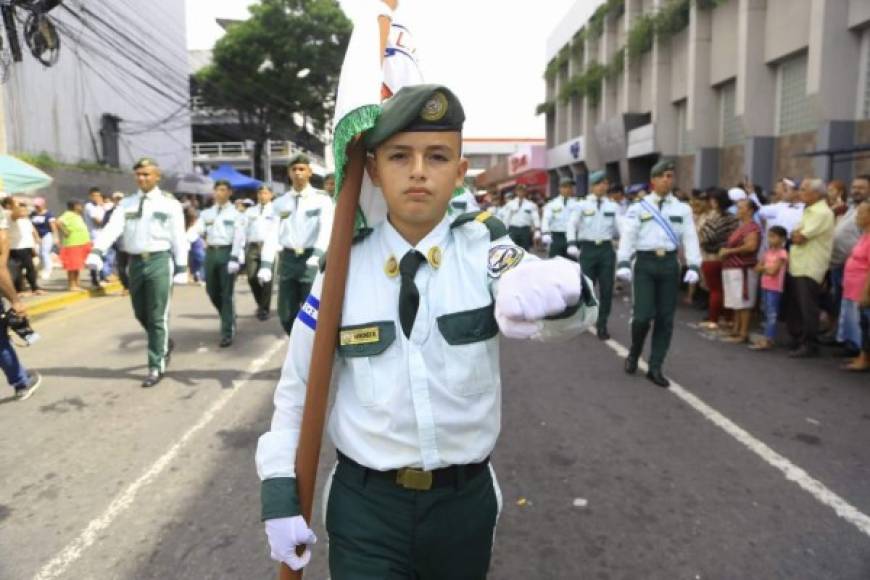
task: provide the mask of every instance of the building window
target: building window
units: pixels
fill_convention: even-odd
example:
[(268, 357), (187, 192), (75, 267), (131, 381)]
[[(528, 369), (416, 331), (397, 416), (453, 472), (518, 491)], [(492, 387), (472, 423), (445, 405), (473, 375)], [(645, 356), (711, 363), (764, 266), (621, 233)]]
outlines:
[(113, 167), (120, 167), (119, 137), (120, 131), (119, 126), (120, 118), (111, 114), (104, 114), (101, 119), (101, 126), (100, 133), (102, 145), (103, 158), (100, 161), (105, 165)]
[(785, 60), (779, 65), (778, 76), (778, 108), (777, 135), (786, 135), (811, 131), (817, 129), (810, 100), (807, 94), (807, 64), (808, 58), (806, 54)]
[(684, 99), (675, 104), (676, 109), (677, 127), (677, 139), (678, 137), (677, 150), (679, 155), (690, 155), (694, 153), (689, 137), (688, 128), (688, 116), (687, 101)]
[(719, 88), (720, 130), (720, 145), (723, 147), (729, 147), (742, 144), (744, 138), (743, 129), (737, 118), (735, 113), (736, 91), (736, 81), (732, 80), (724, 84)]

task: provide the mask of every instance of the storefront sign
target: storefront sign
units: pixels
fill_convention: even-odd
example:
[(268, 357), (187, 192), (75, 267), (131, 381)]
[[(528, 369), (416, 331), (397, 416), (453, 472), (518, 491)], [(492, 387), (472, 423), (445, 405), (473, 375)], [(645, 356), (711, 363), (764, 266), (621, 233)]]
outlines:
[(585, 149), (583, 137), (578, 137), (559, 145), (547, 151), (547, 162), (546, 164), (548, 169), (554, 169), (567, 166), (585, 161)]

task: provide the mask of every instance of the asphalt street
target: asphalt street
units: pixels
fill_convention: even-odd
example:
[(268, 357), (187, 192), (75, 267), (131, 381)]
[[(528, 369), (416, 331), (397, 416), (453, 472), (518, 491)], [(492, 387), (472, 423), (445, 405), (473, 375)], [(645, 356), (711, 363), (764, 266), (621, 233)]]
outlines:
[[(665, 371), (678, 385), (665, 391), (638, 376), (625, 376), (619, 352), (628, 339), (628, 305), (620, 298), (613, 311), (611, 344), (586, 335), (560, 345), (502, 341), (503, 433), (493, 458), (504, 498), (490, 575), (493, 579), (799, 579), (870, 579), (870, 376), (841, 373), (836, 358), (790, 361), (783, 352), (755, 353), (720, 341), (691, 327), (700, 313), (682, 308)], [(27, 365), (44, 373), (44, 386), (25, 402), (0, 401), (0, 580), (209, 578), (256, 579), (276, 577), (258, 515), (259, 489), (253, 458), (258, 435), (269, 427), (273, 392), (287, 344), (276, 319), (256, 321), (253, 300), (239, 283), (239, 336), (233, 348), (218, 349), (218, 321), (201, 287), (177, 287), (173, 300), (172, 329), (178, 346), (165, 381), (150, 391), (138, 387), (145, 372), (144, 335), (134, 321), (127, 297), (91, 299), (37, 321), (43, 341), (19, 352)], [(305, 578), (326, 579), (326, 539), (317, 505), (314, 525), (320, 539)], [(326, 445), (321, 462), (321, 484), (334, 459), (334, 451)]]

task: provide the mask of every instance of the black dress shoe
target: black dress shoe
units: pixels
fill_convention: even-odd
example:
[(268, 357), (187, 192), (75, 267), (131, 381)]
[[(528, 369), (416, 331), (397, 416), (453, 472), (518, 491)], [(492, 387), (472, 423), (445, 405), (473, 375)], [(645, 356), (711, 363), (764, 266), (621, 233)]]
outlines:
[(645, 377), (649, 380), (658, 386), (664, 388), (668, 388), (670, 385), (670, 383), (666, 377), (662, 374), (661, 370), (657, 369), (650, 369)]
[(264, 321), (268, 319), (269, 315), (268, 311), (260, 310), (259, 310), (256, 315), (257, 319), (261, 321)]
[(625, 359), (624, 371), (628, 374), (635, 374), (638, 368), (638, 360), (630, 356)]
[(608, 340), (611, 338), (607, 329), (598, 329), (597, 334), (598, 339), (604, 341)]
[(788, 358), (812, 358), (818, 356), (818, 349), (813, 346), (804, 345), (788, 353)]
[(141, 385), (144, 388), (149, 388), (153, 387), (159, 383), (163, 379), (163, 374), (155, 369), (151, 369), (148, 375)]
[(234, 340), (230, 337), (225, 337), (223, 338), (222, 338), (219, 345), (221, 348), (225, 348), (231, 346)]

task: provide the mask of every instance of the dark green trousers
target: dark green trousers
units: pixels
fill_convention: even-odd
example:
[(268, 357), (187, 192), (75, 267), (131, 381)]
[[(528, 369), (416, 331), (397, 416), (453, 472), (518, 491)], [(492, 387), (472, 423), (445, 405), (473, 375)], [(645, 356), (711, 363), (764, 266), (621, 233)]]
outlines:
[(616, 255), (612, 243), (606, 242), (599, 244), (592, 242), (579, 242), (579, 248), (581, 252), (579, 261), (584, 274), (590, 278), (599, 288), (599, 307), (597, 325), (597, 330), (606, 330), (611, 309), (614, 283)]
[(552, 240), (549, 250), (549, 258), (560, 256), (571, 260), (567, 253), (568, 246), (566, 234), (563, 232), (551, 232)]
[(330, 487), (326, 512), (326, 527), (329, 537), (329, 553), (330, 575), (333, 580), (482, 580), (486, 577), (490, 562), (495, 527), (499, 509), (499, 499), (489, 469), (484, 470), (472, 479), (452, 486), (423, 491), (407, 490), (389, 481), (367, 477), (359, 470), (339, 462)]
[(298, 255), (292, 250), (283, 249), (281, 253), (279, 267), (279, 286), (277, 312), (282, 326), (288, 336), (292, 330), (293, 324), (303, 302), (307, 298), (317, 272), (317, 267), (308, 267), (306, 263), (313, 253), (313, 249), (306, 249), (303, 253)]
[(231, 247), (227, 246), (222, 247), (208, 246), (204, 266), (207, 293), (211, 302), (218, 312), (220, 317), (221, 338), (233, 338), (235, 331), (234, 288), (236, 276), (228, 274), (227, 265), (230, 260)]
[(140, 256), (136, 255), (130, 257), (129, 272), (130, 295), (135, 317), (147, 333), (148, 367), (163, 373), (165, 369), (165, 359), (168, 348), (169, 332), (168, 328), (170, 297), (173, 273), (172, 255), (167, 251)]
[(252, 243), (247, 246), (245, 254), (245, 262), (246, 276), (253, 296), (257, 305), (258, 311), (268, 313), (271, 307), (271, 301), (273, 285), (273, 280), (265, 284), (260, 282), (257, 275), (261, 266), (261, 259), (262, 243)]
[(529, 250), (533, 243), (531, 227), (513, 227), (513, 226), (509, 228), (509, 235), (515, 244), (519, 246), (525, 250)]
[(634, 266), (634, 280), (633, 289), (634, 299), (631, 328), (632, 332), (632, 340), (630, 356), (637, 358), (641, 355), (646, 337), (652, 324), (653, 330), (649, 368), (654, 369), (661, 369), (669, 347), (673, 331), (673, 322), (677, 305), (680, 275), (680, 267), (676, 252), (668, 253), (661, 257), (649, 252), (638, 252)]

